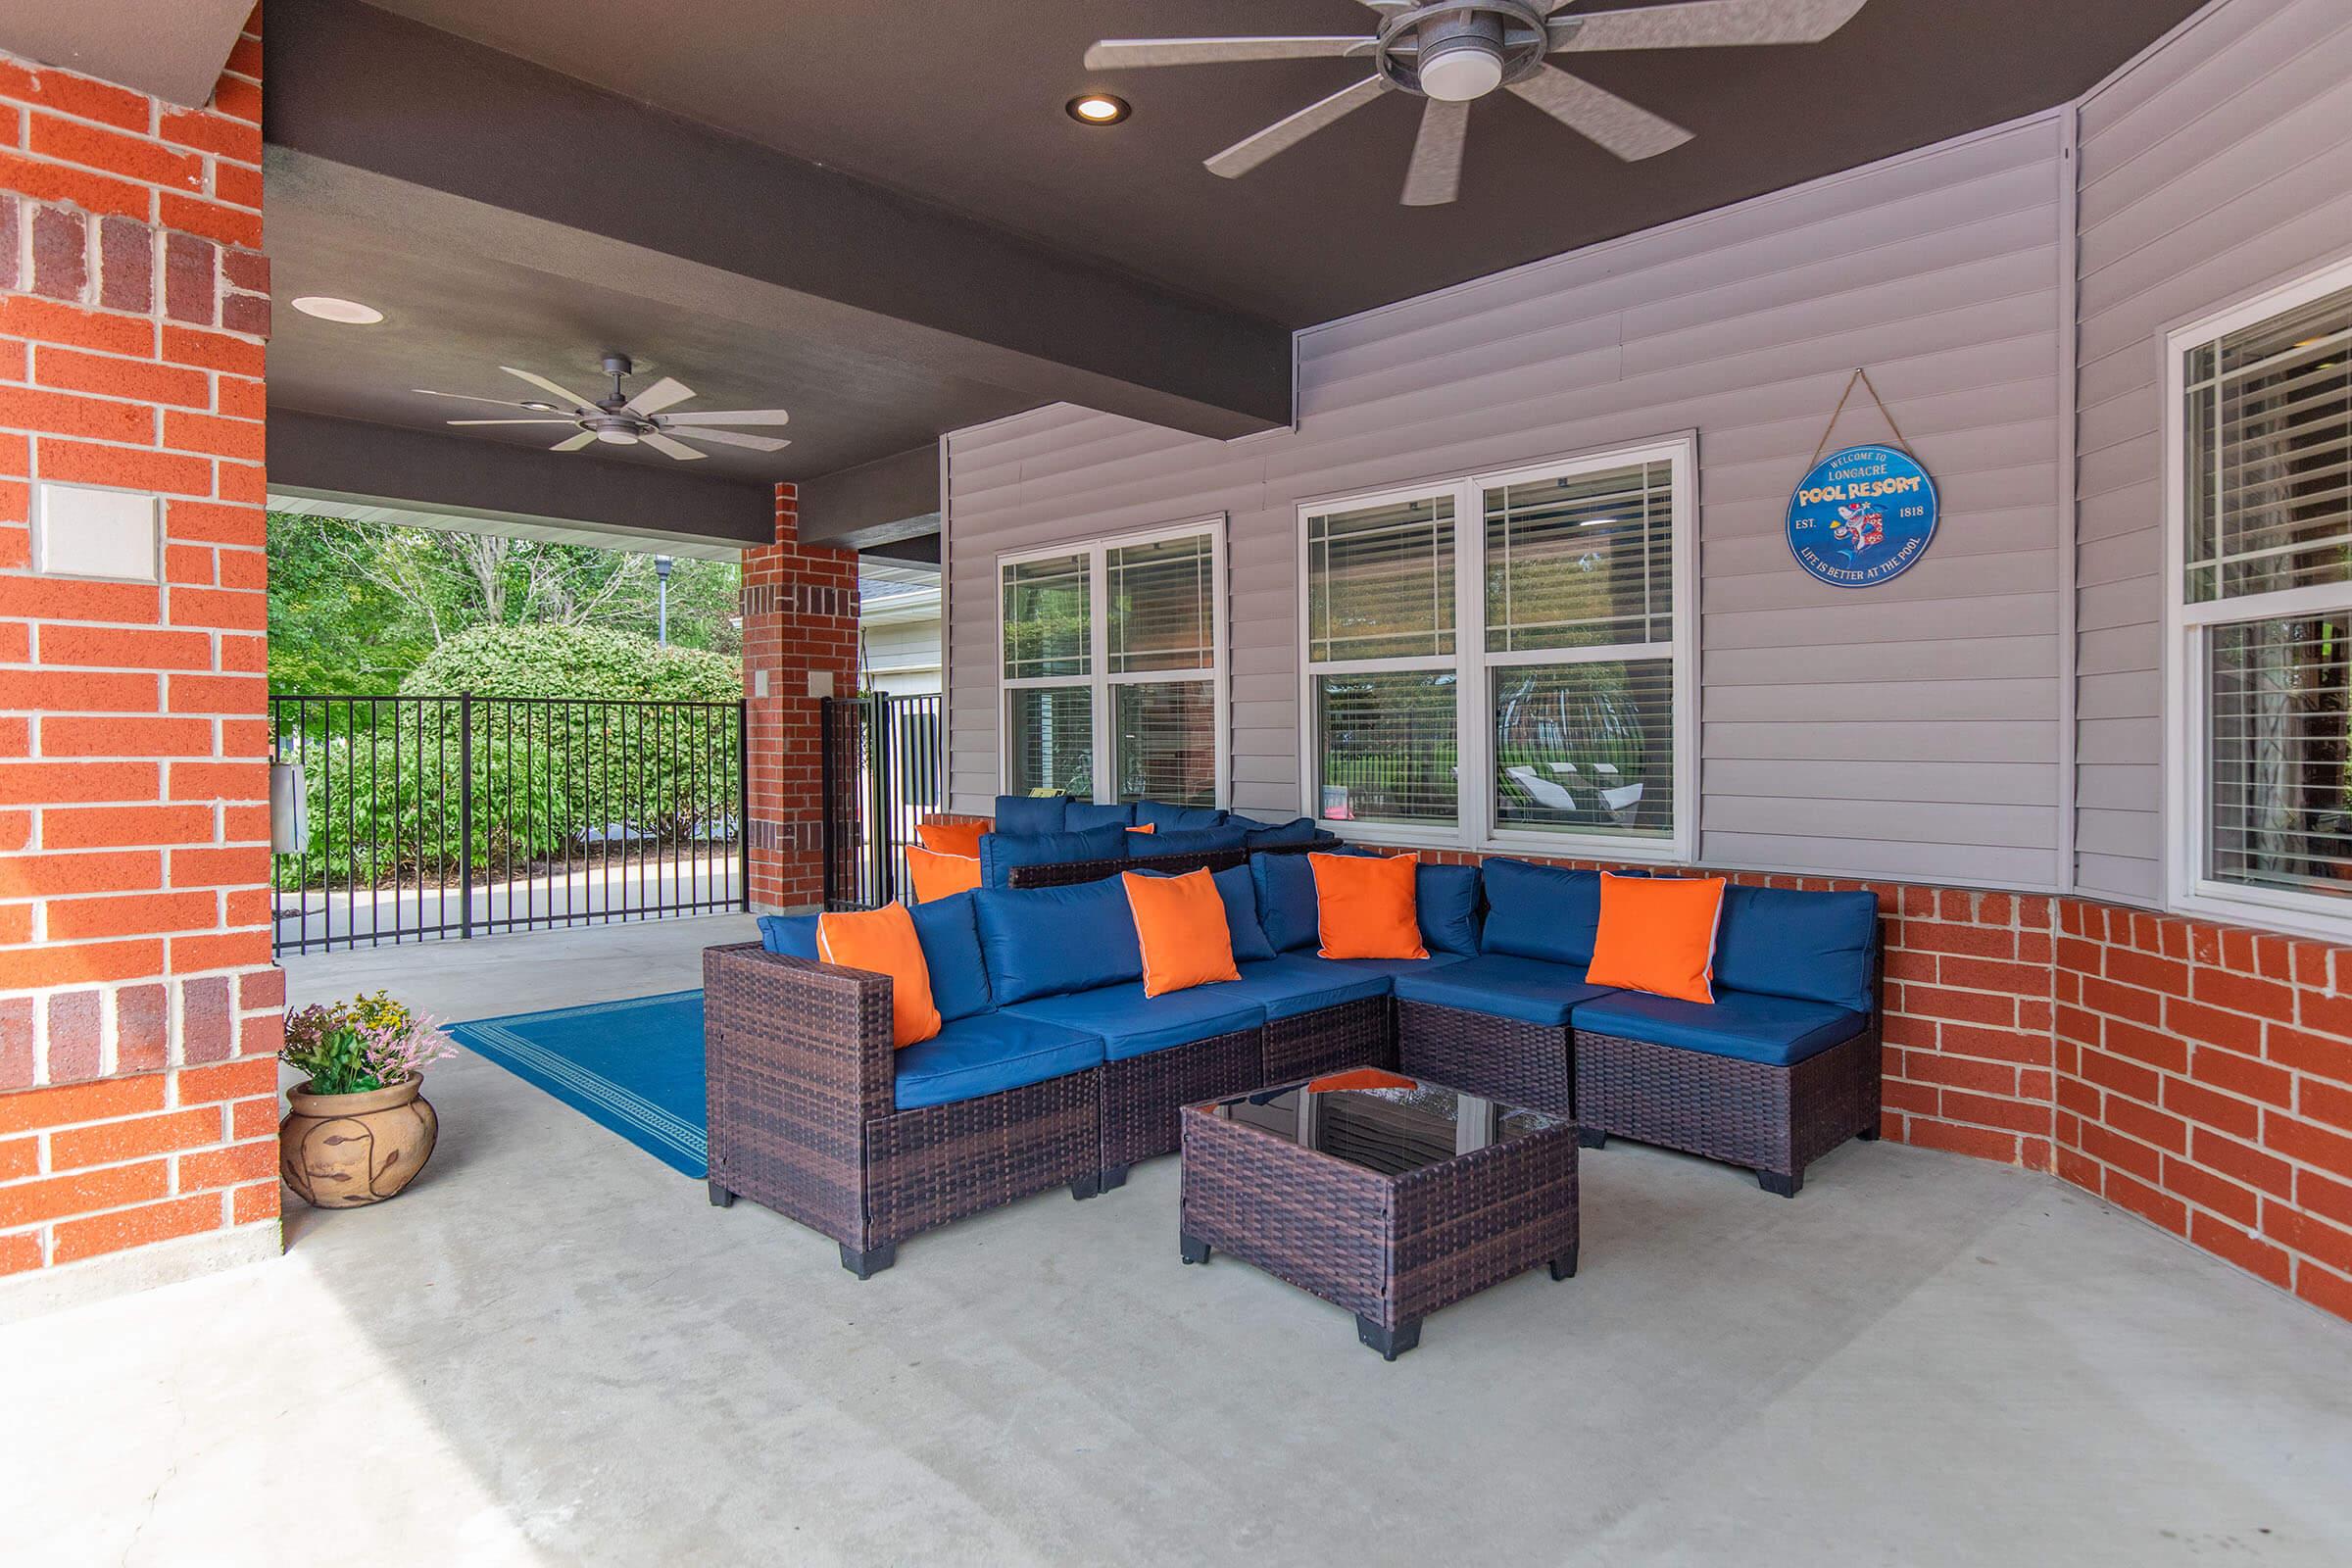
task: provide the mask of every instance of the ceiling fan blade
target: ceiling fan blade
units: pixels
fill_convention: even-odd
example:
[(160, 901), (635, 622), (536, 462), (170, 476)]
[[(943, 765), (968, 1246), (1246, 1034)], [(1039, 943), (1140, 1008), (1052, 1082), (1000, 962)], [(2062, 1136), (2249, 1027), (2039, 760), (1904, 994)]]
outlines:
[(1334, 58), (1371, 52), (1377, 41), (1373, 36), (1298, 36), (1294, 35), (1173, 39), (1105, 39), (1090, 46), (1083, 59), (1087, 70), (1102, 70), (1309, 58)]
[(665, 376), (629, 399), (624, 407), (632, 412), (649, 416), (695, 396), (694, 392), (679, 381)]
[(413, 390), (417, 394), (464, 401), (468, 401), (506, 408), (524, 408), (528, 406), (518, 401), (493, 399), (464, 394), (456, 394), (427, 389), (417, 388)]
[(531, 371), (501, 366), (501, 369), (564, 400), (573, 408), (591, 411), (598, 410), (600, 406)]
[(1639, 161), (1664, 153), (1691, 139), (1691, 132), (1608, 91), (1548, 65), (1533, 76), (1508, 84), (1507, 89), (1625, 161)]
[(597, 438), (592, 431), (582, 431), (577, 434), (554, 445), (550, 450), (557, 452), (567, 452), (576, 451), (594, 443)]
[(459, 426), (561, 424), (570, 425), (576, 422), (572, 419), (562, 417), (533, 417), (528, 418), (471, 419), (454, 419), (445, 421), (448, 425)]
[(1223, 177), (1238, 177), (1390, 90), (1388, 79), (1376, 74), (1297, 112), (1204, 161), (1207, 169)]
[(731, 425), (780, 425), (788, 422), (789, 416), (785, 409), (718, 411), (702, 411), (664, 416), (663, 423), (671, 425), (726, 424)]
[(737, 432), (697, 427), (690, 429), (676, 429), (668, 433), (683, 439), (722, 444), (766, 452), (778, 451), (792, 443), (785, 439), (742, 434)]
[(708, 456), (691, 448), (657, 431), (648, 431), (641, 435), (642, 443), (675, 460), (682, 461), (701, 460)]
[(1690, 0), (1643, 9), (1555, 16), (1548, 23), (1551, 51), (1595, 51), (1813, 43), (1830, 37), (1862, 9), (1867, 0)]
[(1425, 107), (1400, 198), (1402, 205), (1415, 206), (1445, 205), (1456, 199), (1465, 150), (1469, 104), (1429, 99)]

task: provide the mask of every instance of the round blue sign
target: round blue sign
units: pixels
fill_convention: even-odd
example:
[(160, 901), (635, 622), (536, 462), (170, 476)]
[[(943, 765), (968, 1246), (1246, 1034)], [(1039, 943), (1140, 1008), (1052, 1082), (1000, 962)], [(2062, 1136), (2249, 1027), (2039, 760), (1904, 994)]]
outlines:
[(1839, 587), (1867, 587), (1898, 575), (1922, 559), (1935, 533), (1939, 510), (1935, 484), (1923, 466), (1905, 451), (1882, 446), (1854, 446), (1837, 452), (1814, 466), (1793, 493), (1785, 522), (1788, 546), (1799, 564), (1818, 580)]

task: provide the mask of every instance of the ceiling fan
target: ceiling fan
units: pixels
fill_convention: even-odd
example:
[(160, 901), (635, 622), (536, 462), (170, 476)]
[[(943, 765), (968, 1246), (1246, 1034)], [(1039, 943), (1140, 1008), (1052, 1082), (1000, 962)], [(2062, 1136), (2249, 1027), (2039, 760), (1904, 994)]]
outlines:
[(677, 461), (701, 460), (709, 455), (683, 444), (691, 440), (772, 453), (790, 444), (787, 440), (708, 427), (718, 425), (784, 425), (789, 417), (783, 409), (664, 413), (697, 394), (679, 381), (665, 376), (633, 396), (625, 396), (621, 383), (634, 369), (626, 354), (609, 353), (602, 358), (603, 370), (613, 379), (610, 396), (590, 401), (536, 373), (508, 366), (500, 368), (559, 400), (514, 402), (416, 388), (419, 394), (529, 410), (534, 417), (455, 419), (446, 421), (455, 426), (556, 424), (574, 426), (576, 432), (551, 447), (556, 452), (575, 452), (598, 442), (621, 446), (644, 444)]
[(1211, 172), (1236, 178), (1378, 97), (1398, 90), (1427, 100), (1400, 199), (1405, 206), (1451, 203), (1458, 191), (1470, 103), (1504, 88), (1627, 162), (1657, 156), (1690, 139), (1690, 131), (1546, 62), (1546, 56), (1569, 52), (1809, 43), (1828, 38), (1856, 14), (1868, 0), (1690, 0), (1637, 9), (1567, 14), (1568, 0), (1360, 0), (1381, 17), (1371, 35), (1102, 40), (1088, 49), (1084, 63), (1093, 70), (1306, 58), (1351, 58), (1367, 62), (1373, 74), (1266, 127), (1204, 161)]

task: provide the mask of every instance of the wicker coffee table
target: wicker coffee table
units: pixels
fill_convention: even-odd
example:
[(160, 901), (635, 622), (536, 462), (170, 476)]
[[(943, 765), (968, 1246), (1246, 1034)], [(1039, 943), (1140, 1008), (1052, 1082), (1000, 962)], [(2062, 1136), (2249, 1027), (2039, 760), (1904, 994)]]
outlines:
[(1575, 1275), (1579, 1241), (1578, 1148), (1574, 1121), (1459, 1093), (1437, 1084), (1376, 1069), (1359, 1069), (1187, 1107), (1182, 1114), (1181, 1255), (1196, 1264), (1218, 1249), (1355, 1313), (1360, 1341), (1392, 1360), (1416, 1345), (1425, 1315), (1541, 1263), (1557, 1281)]

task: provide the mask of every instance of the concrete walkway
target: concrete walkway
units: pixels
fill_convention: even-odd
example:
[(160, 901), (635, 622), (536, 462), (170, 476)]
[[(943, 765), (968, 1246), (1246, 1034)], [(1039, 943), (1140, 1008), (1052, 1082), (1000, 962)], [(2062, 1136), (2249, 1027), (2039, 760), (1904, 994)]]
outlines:
[[(1821, 1163), (1792, 1203), (1721, 1167), (1619, 1144), (1588, 1156), (1583, 1274), (1554, 1285), (1540, 1270), (1432, 1317), (1419, 1349), (1391, 1366), (1357, 1345), (1348, 1316), (1236, 1262), (1177, 1263), (1175, 1161), (1158, 1159), (1096, 1202), (1045, 1196), (906, 1244), (898, 1267), (861, 1286), (838, 1267), (831, 1243), (749, 1203), (718, 1211), (692, 1183), (493, 1065), (468, 1058), (432, 1074), (445, 1136), (430, 1171), (399, 1201), (365, 1211), (291, 1211), (286, 1258), (0, 1330), (9, 1399), (0, 1427), (0, 1561), (30, 1564), (374, 1561), (479, 1563), (1399, 1563), (2049, 1565), (2352, 1562), (2352, 1331), (2047, 1178), (1888, 1145), (1849, 1146)], [(696, 949), (747, 926), (733, 918), (418, 948), (290, 965), (297, 1000), (381, 984), (453, 1018), (692, 985)]]

